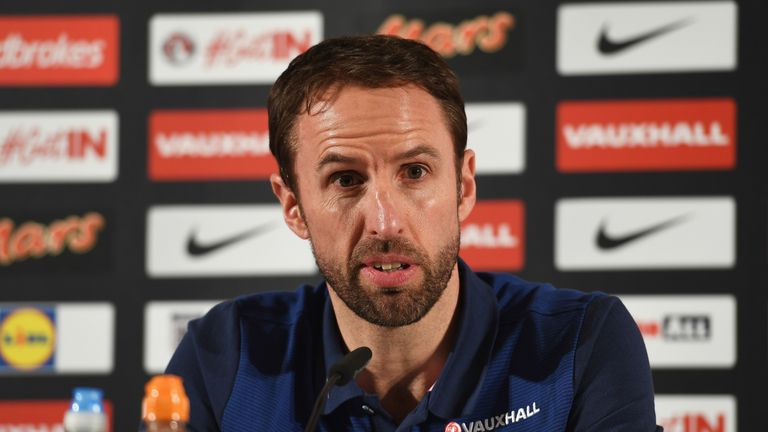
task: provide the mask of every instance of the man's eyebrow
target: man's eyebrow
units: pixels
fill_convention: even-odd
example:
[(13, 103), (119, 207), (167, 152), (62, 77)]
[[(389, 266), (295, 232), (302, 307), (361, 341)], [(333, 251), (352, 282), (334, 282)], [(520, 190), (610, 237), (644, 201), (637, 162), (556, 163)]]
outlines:
[(425, 155), (435, 159), (439, 159), (439, 153), (434, 147), (422, 144), (417, 146), (416, 147), (398, 155), (395, 158), (395, 160), (399, 160), (410, 159), (418, 156)]
[(327, 152), (318, 162), (316, 167), (318, 171), (322, 170), (326, 165), (337, 163), (351, 163), (357, 161), (357, 159), (352, 157), (347, 156), (334, 152)]

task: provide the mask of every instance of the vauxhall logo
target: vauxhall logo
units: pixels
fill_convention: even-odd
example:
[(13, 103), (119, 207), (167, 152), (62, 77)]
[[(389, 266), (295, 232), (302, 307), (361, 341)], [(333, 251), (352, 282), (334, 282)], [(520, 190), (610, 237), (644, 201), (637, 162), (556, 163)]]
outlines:
[(525, 420), (540, 412), (540, 408), (536, 407), (536, 402), (521, 408), (497, 415), (493, 417), (480, 420), (460, 423), (452, 422), (446, 425), (445, 432), (483, 432), (490, 431)]

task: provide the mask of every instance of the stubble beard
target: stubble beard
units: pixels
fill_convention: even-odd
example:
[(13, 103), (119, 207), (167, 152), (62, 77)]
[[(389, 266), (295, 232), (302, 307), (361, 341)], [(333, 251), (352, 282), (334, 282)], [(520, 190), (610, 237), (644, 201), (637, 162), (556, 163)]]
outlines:
[[(366, 321), (375, 325), (391, 328), (405, 326), (419, 321), (427, 314), (441, 297), (450, 278), (458, 256), (460, 241), (457, 228), (456, 234), (436, 254), (434, 261), (429, 260), (427, 255), (405, 239), (397, 238), (388, 240), (376, 239), (363, 240), (356, 246), (348, 263), (343, 263), (318, 255), (310, 239), (317, 266), (329, 284), (339, 297), (353, 312)], [(363, 286), (360, 280), (360, 270), (366, 257), (380, 253), (391, 253), (406, 256), (419, 265), (424, 278), (419, 286), (404, 286), (381, 288)]]

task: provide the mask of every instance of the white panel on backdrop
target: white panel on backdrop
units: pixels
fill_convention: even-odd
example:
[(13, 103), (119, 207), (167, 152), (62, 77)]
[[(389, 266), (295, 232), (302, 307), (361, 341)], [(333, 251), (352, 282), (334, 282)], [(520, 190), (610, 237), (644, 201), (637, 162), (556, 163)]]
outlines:
[(116, 112), (108, 110), (92, 111), (6, 111), (0, 112), (0, 182), (111, 182), (117, 177), (118, 167), (118, 116)]
[(735, 203), (731, 197), (675, 197), (623, 198), (571, 198), (559, 200), (556, 205), (555, 240), (555, 265), (560, 270), (711, 268), (731, 268), (735, 261)]
[(201, 300), (199, 301), (158, 301), (146, 303), (144, 311), (144, 368), (147, 374), (156, 374), (164, 372), (167, 364), (186, 331), (189, 321), (203, 316), (211, 308), (220, 301), (214, 300)]
[(693, 395), (689, 394), (673, 395), (656, 395), (655, 399), (656, 423), (663, 427), (665, 432), (736, 432), (737, 423), (736, 418), (737, 414), (736, 401), (735, 397), (731, 395)]
[(301, 12), (177, 14), (159, 14), (152, 17), (149, 26), (149, 82), (154, 85), (226, 84), (271, 84), (287, 66), (294, 57), (323, 39), (323, 15), (316, 11), (299, 11)]
[(280, 205), (187, 205), (183, 206), (154, 206), (148, 210), (146, 268), (151, 277), (280, 275), (301, 274), (312, 274), (317, 271), (309, 243), (297, 237), (285, 224)]
[(731, 1), (665, 2), (569, 4), (560, 6), (558, 13), (557, 48), (557, 70), (563, 75), (664, 72), (734, 70), (737, 65), (737, 5)]
[(467, 147), (476, 151), (476, 166), (478, 174), (517, 174), (523, 172), (525, 168), (525, 126), (526, 122), (525, 105), (521, 103), (467, 103), (465, 107), (468, 125), (468, 138)]
[(643, 336), (652, 368), (732, 368), (736, 361), (736, 303), (733, 295), (621, 295), (621, 299), (637, 323)]

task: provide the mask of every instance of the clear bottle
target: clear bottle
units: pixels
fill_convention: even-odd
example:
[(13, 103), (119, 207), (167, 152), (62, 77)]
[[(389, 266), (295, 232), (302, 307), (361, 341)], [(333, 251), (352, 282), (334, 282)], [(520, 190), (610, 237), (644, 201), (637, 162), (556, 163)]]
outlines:
[(96, 388), (78, 387), (73, 390), (73, 398), (69, 408), (64, 417), (64, 427), (66, 432), (106, 432), (107, 428), (107, 422), (103, 407), (103, 393), (101, 389)]
[(145, 386), (145, 396), (142, 403), (142, 418), (147, 432), (160, 432), (173, 431), (182, 432), (186, 431), (186, 425), (189, 419), (189, 400), (185, 392), (181, 378), (175, 375), (157, 375), (150, 379)]

